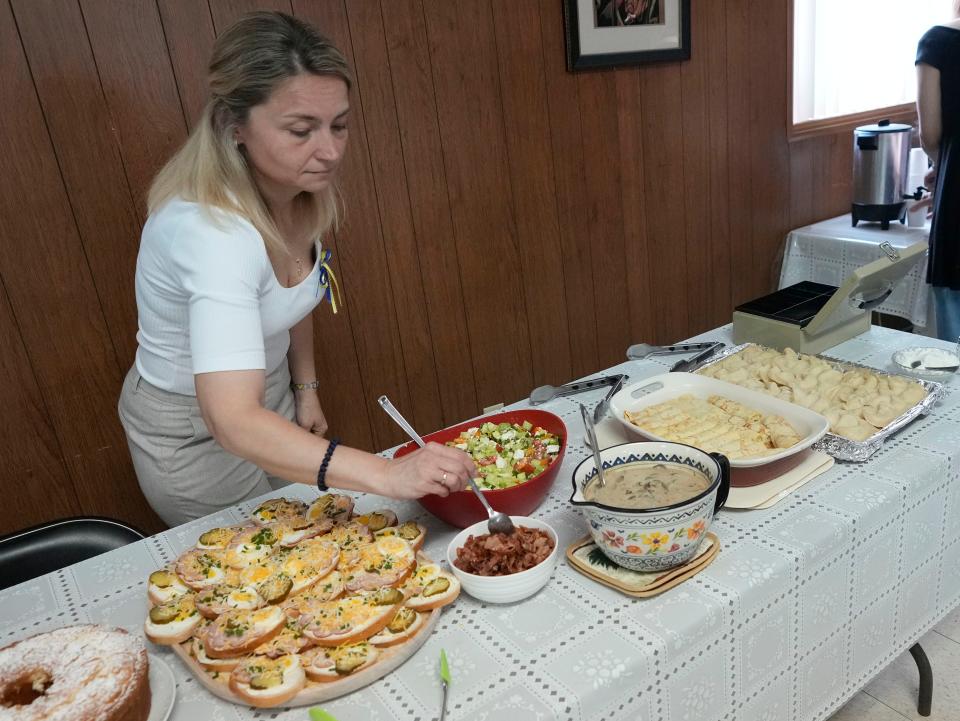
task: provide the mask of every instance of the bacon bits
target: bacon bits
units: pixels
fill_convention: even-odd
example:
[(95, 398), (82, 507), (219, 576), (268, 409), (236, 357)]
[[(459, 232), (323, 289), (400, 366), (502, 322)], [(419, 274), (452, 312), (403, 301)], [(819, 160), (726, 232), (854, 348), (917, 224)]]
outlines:
[(553, 551), (554, 543), (551, 537), (541, 529), (519, 526), (513, 534), (495, 533), (469, 537), (463, 547), (457, 549), (457, 557), (454, 563), (461, 571), (482, 576), (496, 576), (513, 574), (530, 569), (548, 558)]

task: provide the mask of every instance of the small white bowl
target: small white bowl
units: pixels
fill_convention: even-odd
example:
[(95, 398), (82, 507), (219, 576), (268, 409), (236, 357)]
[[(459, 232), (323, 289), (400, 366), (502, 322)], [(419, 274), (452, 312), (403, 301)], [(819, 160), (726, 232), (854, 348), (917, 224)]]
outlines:
[(931, 380), (942, 380), (954, 375), (957, 371), (947, 370), (939, 370), (926, 368), (922, 365), (916, 368), (910, 368), (910, 360), (927, 351), (937, 351), (956, 359), (954, 352), (948, 349), (929, 347), (910, 347), (896, 351), (892, 356), (891, 360), (897, 372), (906, 373)]
[(479, 600), (490, 603), (510, 603), (530, 597), (546, 585), (550, 578), (559, 558), (559, 540), (556, 531), (544, 521), (524, 516), (511, 516), (514, 525), (544, 530), (554, 542), (553, 551), (545, 560), (532, 568), (521, 572), (500, 576), (481, 576), (463, 571), (456, 566), (457, 550), (465, 545), (469, 537), (488, 534), (486, 519), (462, 530), (450, 543), (447, 550), (447, 560), (452, 572), (459, 580), (463, 589), (470, 595)]

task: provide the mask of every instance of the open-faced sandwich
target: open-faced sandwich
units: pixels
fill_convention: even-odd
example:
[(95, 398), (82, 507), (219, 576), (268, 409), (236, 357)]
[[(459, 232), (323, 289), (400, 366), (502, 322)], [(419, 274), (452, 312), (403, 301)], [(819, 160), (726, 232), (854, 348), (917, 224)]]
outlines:
[(354, 515), (352, 498), (328, 493), (310, 504), (277, 497), (258, 505), (247, 524), (210, 529), (199, 535), (195, 546), (182, 553), (173, 563), (152, 573), (148, 580), (149, 613), (143, 628), (150, 641), (174, 646), (195, 673), (202, 673), (237, 702), (262, 707), (297, 703), (298, 693), (307, 696), (312, 688), (333, 689), (336, 683), (365, 671), (388, 667), (383, 661), (418, 646), (436, 609), (453, 602), (461, 589), (457, 579), (420, 552), (427, 529), (414, 522), (400, 523), (394, 511), (380, 510)]

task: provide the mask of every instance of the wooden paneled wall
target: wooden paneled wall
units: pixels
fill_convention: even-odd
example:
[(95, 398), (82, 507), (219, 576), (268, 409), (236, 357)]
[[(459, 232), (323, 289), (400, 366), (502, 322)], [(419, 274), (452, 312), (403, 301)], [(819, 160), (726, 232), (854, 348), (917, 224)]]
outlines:
[(772, 289), (781, 243), (788, 229), (843, 212), (850, 206), (850, 133), (789, 143), (787, 133), (787, 0), (692, 0), (692, 60), (570, 75), (565, 69), (562, 0), (486, 0), (446, 2), (419, 0), (0, 0), (0, 370), (0, 533), (70, 513), (117, 515), (151, 531), (161, 528), (139, 493), (115, 409), (121, 382), (136, 352), (133, 277), (146, 190), (155, 172), (185, 138), (205, 101), (205, 63), (215, 35), (248, 9), (277, 8), (309, 20), (335, 39), (356, 69), (350, 146), (343, 176), (348, 221), (330, 244), (346, 298), (345, 310), (334, 317), (326, 305), (316, 314), (318, 367), (332, 433), (359, 447), (378, 450), (402, 439), (374, 401), (384, 392), (425, 432), (476, 414), (488, 404), (518, 400), (541, 383), (560, 383), (619, 361), (629, 343), (675, 341), (728, 321), (734, 304)]

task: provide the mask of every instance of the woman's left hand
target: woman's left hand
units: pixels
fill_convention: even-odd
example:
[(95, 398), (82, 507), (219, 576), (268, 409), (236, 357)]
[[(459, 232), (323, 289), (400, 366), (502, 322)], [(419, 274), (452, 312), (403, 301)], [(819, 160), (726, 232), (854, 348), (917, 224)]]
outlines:
[(328, 423), (322, 410), (317, 392), (312, 389), (294, 391), (296, 418), (298, 425), (312, 433), (323, 437), (328, 429)]

